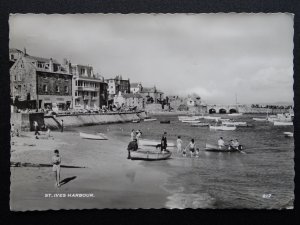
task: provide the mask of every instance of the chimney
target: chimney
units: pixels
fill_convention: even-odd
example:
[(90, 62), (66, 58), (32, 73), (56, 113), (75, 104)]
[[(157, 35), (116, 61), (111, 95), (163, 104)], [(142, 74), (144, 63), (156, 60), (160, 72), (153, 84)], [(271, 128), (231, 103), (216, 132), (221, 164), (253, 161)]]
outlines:
[(26, 50), (25, 46), (23, 52), (24, 52), (24, 56), (26, 56), (27, 55)]
[(53, 60), (54, 59), (50, 58), (49, 63), (49, 71), (52, 72), (54, 71)]

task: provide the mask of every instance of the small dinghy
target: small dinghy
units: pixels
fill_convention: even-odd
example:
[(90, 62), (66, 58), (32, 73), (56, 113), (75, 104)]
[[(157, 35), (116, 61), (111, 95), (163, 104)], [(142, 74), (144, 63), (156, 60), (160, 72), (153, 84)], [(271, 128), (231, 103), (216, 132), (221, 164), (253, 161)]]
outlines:
[(293, 133), (291, 132), (283, 132), (286, 138), (287, 137), (293, 137)]
[(133, 160), (138, 160), (153, 161), (164, 160), (169, 159), (172, 153), (170, 151), (166, 150), (164, 152), (152, 150), (140, 149), (141, 150), (134, 151), (130, 151), (130, 159)]
[(194, 123), (196, 124), (191, 124), (192, 127), (208, 127), (209, 125), (209, 123)]
[(158, 119), (152, 118), (148, 118), (143, 120), (146, 122), (155, 121)]
[(253, 118), (254, 121), (263, 122), (268, 121), (268, 119), (266, 118)]
[(209, 125), (209, 127), (211, 130), (215, 130), (228, 131), (232, 131), (236, 130), (236, 126), (227, 126), (221, 125), (223, 126), (215, 126)]
[(232, 114), (228, 114), (228, 116), (242, 116), (244, 114), (242, 113), (230, 113)]
[(133, 120), (132, 123), (140, 123), (140, 120)]
[(170, 124), (170, 120), (164, 120), (159, 122), (162, 124)]
[(100, 133), (96, 134), (91, 134), (80, 132), (80, 137), (84, 139), (100, 140), (107, 140), (108, 138), (104, 135)]
[(237, 152), (246, 153), (242, 151), (243, 147), (241, 144), (238, 148), (234, 148), (230, 146), (230, 148), (228, 145), (220, 149), (216, 145), (206, 144), (205, 151), (216, 152), (222, 152), (226, 153), (231, 152)]
[(293, 126), (293, 122), (278, 121), (274, 121), (274, 126)]
[[(159, 141), (154, 140), (140, 139), (138, 142), (140, 146), (150, 146), (155, 147), (161, 144), (161, 142)], [(175, 144), (172, 142), (167, 142), (167, 147), (175, 147)]]
[(181, 122), (185, 123), (196, 124), (201, 122), (198, 120), (182, 120)]

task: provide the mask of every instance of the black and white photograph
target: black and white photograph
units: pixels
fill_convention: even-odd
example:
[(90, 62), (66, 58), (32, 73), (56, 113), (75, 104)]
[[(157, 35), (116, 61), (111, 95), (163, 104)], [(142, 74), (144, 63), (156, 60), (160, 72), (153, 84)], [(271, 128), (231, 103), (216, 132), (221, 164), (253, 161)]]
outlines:
[(9, 56), (10, 92), (10, 173), (10, 211), (78, 209), (294, 209), (294, 122), (293, 61), (294, 15), (290, 13), (238, 13), (112, 14), (91, 13), (81, 14), (16, 14), (9, 15)]

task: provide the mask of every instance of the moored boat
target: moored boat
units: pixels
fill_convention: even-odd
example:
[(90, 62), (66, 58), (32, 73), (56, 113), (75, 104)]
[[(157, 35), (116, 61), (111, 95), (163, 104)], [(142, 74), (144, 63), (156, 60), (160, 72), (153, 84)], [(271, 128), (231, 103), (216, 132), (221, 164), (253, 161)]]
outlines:
[(222, 118), (220, 117), (206, 116), (205, 116), (202, 118), (209, 120), (218, 120)]
[(183, 123), (200, 123), (200, 121), (198, 120), (182, 120)]
[(162, 124), (170, 124), (170, 120), (164, 120), (159, 122)]
[(132, 123), (140, 123), (140, 120), (133, 120)]
[(292, 132), (283, 132), (286, 138), (287, 137), (293, 137), (294, 136)]
[(148, 119), (144, 119), (144, 122), (156, 121), (158, 119), (154, 118), (146, 118)]
[(144, 149), (139, 149), (141, 150), (134, 151), (130, 151), (130, 159), (133, 160), (138, 160), (153, 161), (164, 160), (169, 159), (172, 153), (171, 152), (167, 150), (163, 152), (159, 151), (150, 150)]
[(108, 138), (104, 135), (100, 133), (96, 134), (90, 134), (81, 132), (79, 133), (81, 138), (85, 139), (100, 140), (107, 140)]
[(205, 127), (209, 126), (209, 123), (193, 123), (195, 124), (191, 124), (191, 126), (196, 127)]
[(258, 122), (262, 121), (260, 122), (267, 121), (267, 118), (253, 118), (254, 121), (260, 121)]
[[(233, 148), (232, 147), (228, 148), (228, 146), (224, 146), (224, 147), (220, 149), (218, 146), (209, 144), (206, 144), (205, 151), (216, 152), (222, 152), (226, 153), (233, 152), (242, 152), (241, 149)], [(242, 146), (239, 146), (239, 148), (242, 148)]]
[(219, 126), (215, 126), (209, 125), (209, 127), (211, 130), (215, 130), (228, 131), (232, 131), (236, 130), (236, 126), (227, 126), (223, 125)]
[(232, 114), (228, 114), (228, 116), (242, 116), (244, 114), (242, 113), (230, 113)]
[(247, 124), (247, 122), (232, 121), (224, 121), (223, 120), (222, 125), (226, 125), (227, 127), (227, 125), (240, 126), (246, 126)]
[(293, 124), (293, 122), (278, 121), (274, 121), (274, 126), (292, 126)]

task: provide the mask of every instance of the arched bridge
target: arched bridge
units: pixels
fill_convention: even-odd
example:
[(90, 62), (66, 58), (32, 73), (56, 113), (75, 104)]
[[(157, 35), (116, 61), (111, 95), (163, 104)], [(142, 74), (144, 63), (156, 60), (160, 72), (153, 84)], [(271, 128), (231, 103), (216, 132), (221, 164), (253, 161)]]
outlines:
[(213, 114), (214, 113), (224, 114), (229, 113), (236, 113), (240, 111), (239, 109), (243, 107), (242, 105), (207, 105), (207, 113)]

